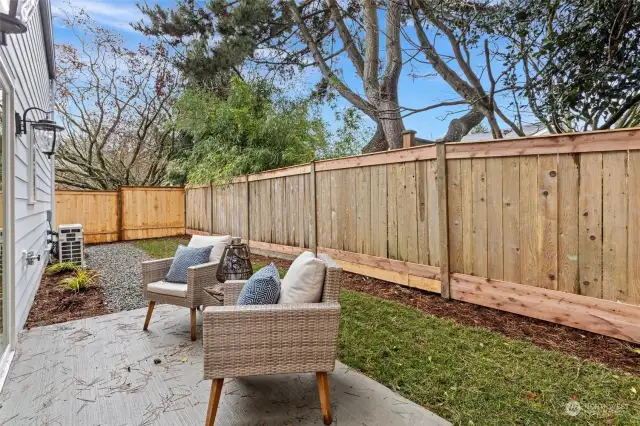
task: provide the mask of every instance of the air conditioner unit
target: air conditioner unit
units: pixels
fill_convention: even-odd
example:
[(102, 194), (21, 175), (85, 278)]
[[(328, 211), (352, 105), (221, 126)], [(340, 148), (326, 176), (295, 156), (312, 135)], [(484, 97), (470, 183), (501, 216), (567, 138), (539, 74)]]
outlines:
[(81, 224), (62, 224), (58, 226), (59, 262), (73, 262), (85, 267), (84, 256), (84, 236), (83, 229)]

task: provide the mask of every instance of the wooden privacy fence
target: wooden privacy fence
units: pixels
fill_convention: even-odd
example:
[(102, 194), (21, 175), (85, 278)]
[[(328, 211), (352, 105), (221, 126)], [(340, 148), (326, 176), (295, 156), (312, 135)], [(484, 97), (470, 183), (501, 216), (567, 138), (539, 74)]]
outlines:
[(184, 188), (180, 187), (121, 187), (116, 191), (88, 191), (56, 190), (56, 227), (61, 224), (79, 223), (83, 225), (86, 243), (97, 243), (160, 237), (184, 234), (184, 223), (185, 211)]
[(346, 270), (434, 292), (441, 292), (443, 296), (575, 327), (640, 343), (640, 135), (640, 129), (633, 129), (483, 142), (425, 146), (313, 163), (238, 178), (227, 187), (195, 186), (186, 188), (186, 229), (192, 233), (233, 234), (250, 240), (251, 249), (295, 255), (307, 248), (328, 254), (341, 263)]

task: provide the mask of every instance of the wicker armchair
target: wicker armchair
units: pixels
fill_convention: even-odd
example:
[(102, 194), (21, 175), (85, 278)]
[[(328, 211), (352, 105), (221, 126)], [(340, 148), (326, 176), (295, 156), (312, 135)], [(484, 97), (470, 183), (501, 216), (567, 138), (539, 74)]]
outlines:
[(196, 341), (196, 309), (200, 306), (206, 306), (217, 303), (202, 289), (216, 284), (216, 270), (219, 263), (206, 263), (188, 268), (188, 284), (167, 283), (163, 281), (169, 271), (173, 258), (143, 262), (142, 266), (143, 280), (143, 292), (145, 299), (150, 300), (143, 330), (147, 330), (155, 304), (163, 303), (186, 307), (191, 309), (190, 321), (191, 340)]
[(322, 412), (325, 425), (331, 424), (332, 420), (327, 373), (334, 370), (335, 364), (340, 316), (339, 298), (342, 268), (326, 255), (320, 255), (327, 264), (321, 303), (235, 306), (245, 281), (228, 281), (224, 283), (224, 306), (208, 307), (203, 314), (204, 378), (212, 380), (211, 390), (207, 414), (206, 426), (214, 424), (224, 378), (289, 373), (316, 372)]

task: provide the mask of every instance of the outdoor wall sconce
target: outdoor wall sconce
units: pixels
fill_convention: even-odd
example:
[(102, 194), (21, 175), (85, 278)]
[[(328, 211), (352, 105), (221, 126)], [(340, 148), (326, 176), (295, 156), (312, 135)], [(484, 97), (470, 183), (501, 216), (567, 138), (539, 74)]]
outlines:
[(49, 158), (54, 154), (55, 150), (56, 136), (58, 131), (64, 130), (64, 127), (49, 119), (43, 119), (36, 121), (27, 120), (26, 118), (28, 113), (33, 110), (37, 110), (47, 115), (52, 114), (52, 110), (48, 112), (36, 107), (26, 109), (21, 118), (19, 113), (15, 113), (16, 131), (16, 135), (25, 134), (27, 133), (27, 123), (31, 123), (35, 140), (43, 154), (45, 154)]
[(0, 0), (0, 44), (6, 45), (5, 34), (17, 34), (24, 33), (28, 30), (26, 26), (38, 3), (38, 0)]

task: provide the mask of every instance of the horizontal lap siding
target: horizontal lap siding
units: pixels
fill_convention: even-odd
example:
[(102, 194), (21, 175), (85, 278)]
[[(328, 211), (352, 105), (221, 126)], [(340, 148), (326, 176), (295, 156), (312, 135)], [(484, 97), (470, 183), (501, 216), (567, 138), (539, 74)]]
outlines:
[[(15, 292), (15, 327), (19, 330), (23, 326), (36, 293), (47, 257), (46, 252), (47, 210), (53, 209), (51, 160), (41, 154), (36, 155), (36, 203), (28, 204), (27, 178), (28, 174), (28, 139), (26, 135), (15, 136), (14, 157), (6, 161), (13, 161), (14, 183), (13, 203), (15, 224), (12, 244), (16, 255), (13, 260)], [(27, 108), (38, 107), (48, 111), (52, 109), (50, 82), (49, 78), (40, 10), (37, 6), (29, 22), (26, 34), (7, 36), (7, 46), (0, 47), (0, 60), (8, 72), (15, 88), (14, 107), (16, 112), (22, 114)], [(42, 259), (31, 266), (27, 266), (20, 253), (31, 250)], [(31, 118), (44, 119), (44, 114), (36, 113)], [(9, 225), (3, 222), (2, 227)]]

